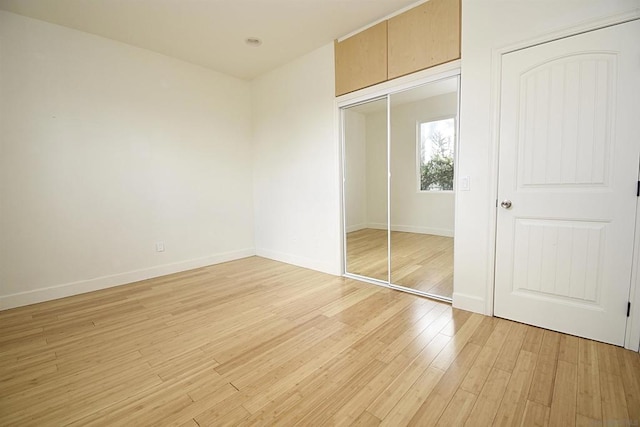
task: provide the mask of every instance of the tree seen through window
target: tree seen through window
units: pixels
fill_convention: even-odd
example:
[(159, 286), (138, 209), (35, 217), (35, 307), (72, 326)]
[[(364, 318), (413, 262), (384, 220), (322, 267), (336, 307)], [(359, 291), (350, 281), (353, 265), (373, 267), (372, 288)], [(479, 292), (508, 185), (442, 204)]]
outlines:
[(455, 122), (453, 118), (420, 123), (419, 154), (419, 179), (420, 191), (442, 191), (453, 190), (454, 164), (455, 128)]

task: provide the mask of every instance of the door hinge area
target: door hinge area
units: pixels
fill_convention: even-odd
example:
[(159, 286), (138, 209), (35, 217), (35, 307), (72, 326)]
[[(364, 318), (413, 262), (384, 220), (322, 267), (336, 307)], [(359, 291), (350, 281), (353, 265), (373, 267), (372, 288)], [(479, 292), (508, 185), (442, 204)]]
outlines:
[(627, 312), (626, 316), (628, 317), (630, 316), (630, 312), (631, 302), (628, 302), (627, 308)]

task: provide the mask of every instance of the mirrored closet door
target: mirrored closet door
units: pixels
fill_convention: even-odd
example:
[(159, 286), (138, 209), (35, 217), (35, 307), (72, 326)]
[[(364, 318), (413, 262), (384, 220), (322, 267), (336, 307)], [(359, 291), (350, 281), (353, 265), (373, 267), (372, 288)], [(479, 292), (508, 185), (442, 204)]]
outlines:
[(343, 153), (345, 252), (345, 271), (350, 274), (387, 282), (388, 278), (388, 192), (387, 157), (388, 152), (387, 135), (387, 97), (378, 99), (342, 109), (343, 139)]
[(391, 284), (450, 300), (453, 293), (453, 247), (455, 200), (454, 188), (458, 94), (458, 77), (452, 77), (390, 95), (390, 172), (390, 224)]
[(349, 275), (381, 282), (398, 289), (447, 300), (451, 299), (453, 292), (453, 253), (455, 198), (455, 162), (457, 147), (458, 75), (400, 91), (393, 92), (380, 98), (342, 108), (344, 200), (345, 256), (345, 273)]

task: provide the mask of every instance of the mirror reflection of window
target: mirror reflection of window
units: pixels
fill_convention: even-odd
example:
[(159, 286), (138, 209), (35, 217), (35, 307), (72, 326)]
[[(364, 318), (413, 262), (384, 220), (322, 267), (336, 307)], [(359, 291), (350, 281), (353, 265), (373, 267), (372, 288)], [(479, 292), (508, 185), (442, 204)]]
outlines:
[(419, 163), (418, 166), (418, 182), (420, 191), (453, 191), (454, 175), (455, 119), (453, 117), (444, 119), (419, 123), (418, 154)]

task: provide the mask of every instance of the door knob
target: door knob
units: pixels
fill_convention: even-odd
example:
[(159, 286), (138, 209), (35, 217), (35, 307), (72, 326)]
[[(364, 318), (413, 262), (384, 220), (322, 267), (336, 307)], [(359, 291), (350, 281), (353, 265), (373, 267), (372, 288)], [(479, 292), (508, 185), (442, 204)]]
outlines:
[(500, 205), (501, 205), (502, 208), (506, 209), (510, 209), (512, 205), (512, 202), (509, 200), (503, 200)]

